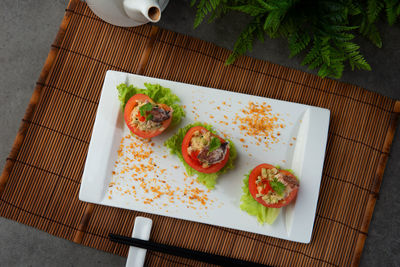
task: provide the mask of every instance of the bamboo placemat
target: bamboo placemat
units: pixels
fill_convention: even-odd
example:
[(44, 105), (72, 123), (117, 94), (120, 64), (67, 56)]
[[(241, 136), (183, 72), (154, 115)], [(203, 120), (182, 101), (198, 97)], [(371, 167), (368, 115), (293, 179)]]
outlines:
[[(335, 266), (358, 265), (376, 200), (400, 110), (399, 102), (355, 86), (317, 77), (306, 73), (244, 56), (232, 66), (223, 66), (229, 51), (206, 42), (148, 25), (137, 28), (118, 28), (105, 23), (95, 16), (83, 2), (71, 0), (60, 28), (45, 64), (0, 179), (0, 215), (78, 243), (120, 255), (127, 256), (128, 247), (108, 242), (107, 236), (110, 232), (130, 236), (135, 217), (139, 215), (153, 218), (152, 240), (159, 242), (277, 266)], [(181, 82), (274, 98), (327, 108), (331, 110), (331, 121), (325, 162), (312, 240), (311, 244), (302, 244), (239, 231), (137, 212), (84, 203), (78, 200), (79, 187), (105, 73), (109, 69), (134, 73)], [(149, 251), (145, 265), (156, 266), (186, 265), (196, 266), (202, 263)]]

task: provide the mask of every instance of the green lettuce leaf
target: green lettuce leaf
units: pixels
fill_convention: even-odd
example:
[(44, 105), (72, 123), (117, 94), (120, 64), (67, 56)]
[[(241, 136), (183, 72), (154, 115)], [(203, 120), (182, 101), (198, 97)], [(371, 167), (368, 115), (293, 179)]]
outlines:
[(236, 149), (233, 142), (227, 139), (229, 143), (229, 157), (228, 161), (224, 167), (220, 171), (213, 173), (208, 174), (199, 172), (189, 166), (185, 161), (182, 154), (181, 149), (182, 144), (184, 137), (189, 129), (196, 126), (201, 126), (205, 128), (211, 132), (217, 134), (210, 125), (198, 122), (190, 124), (181, 129), (173, 136), (165, 141), (164, 145), (170, 149), (170, 153), (178, 156), (178, 157), (185, 167), (186, 171), (189, 176), (196, 174), (197, 176), (197, 181), (205, 185), (208, 189), (213, 189), (215, 186), (217, 178), (222, 174), (226, 172), (234, 167), (234, 161), (237, 155)]
[(245, 211), (251, 215), (256, 216), (259, 223), (262, 224), (266, 223), (271, 224), (275, 221), (278, 216), (280, 212), (280, 208), (268, 208), (264, 206), (255, 200), (250, 193), (248, 185), (249, 181), (249, 177), (250, 173), (246, 175), (243, 181), (244, 184), (242, 188), (243, 192), (240, 202), (241, 200), (240, 208)]
[(295, 176), (294, 171), (291, 169), (282, 169), (291, 173), (297, 178), (295, 179), (298, 179), (297, 176)]
[(279, 170), (283, 170), (287, 171), (291, 173), (298, 179), (295, 175), (293, 170), (291, 169), (282, 169), (280, 165), (275, 165), (275, 167)]
[(182, 106), (178, 104), (181, 100), (174, 94), (173, 94), (169, 88), (165, 88), (158, 84), (153, 84), (145, 83), (146, 89), (142, 89), (132, 86), (134, 85), (129, 85), (129, 86), (123, 83), (119, 85), (118, 84), (117, 88), (119, 95), (119, 101), (120, 99), (122, 109), (124, 109), (126, 104), (131, 97), (136, 94), (143, 94), (147, 95), (152, 98), (154, 102), (158, 103), (162, 103), (170, 106), (173, 110), (171, 125), (177, 125), (182, 119), (185, 115), (185, 111), (184, 111)]

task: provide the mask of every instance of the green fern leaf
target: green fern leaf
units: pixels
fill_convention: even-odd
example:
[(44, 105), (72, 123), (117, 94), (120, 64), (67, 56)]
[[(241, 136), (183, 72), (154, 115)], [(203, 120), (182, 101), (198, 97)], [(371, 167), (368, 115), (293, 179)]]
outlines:
[(276, 32), (281, 22), (281, 17), (282, 15), (280, 10), (276, 11), (271, 11), (267, 16), (264, 23), (264, 30), (274, 33)]
[(248, 24), (245, 30), (241, 33), (234, 46), (234, 51), (228, 58), (224, 64), (229, 65), (233, 63), (237, 58), (246, 53), (246, 51), (252, 51), (254, 39), (257, 32), (257, 20), (254, 20)]
[(348, 14), (353, 16), (358, 15), (361, 13), (361, 9), (358, 3), (353, 3), (349, 1), (348, 8)]
[(219, 1), (217, 0), (210, 0), (210, 4), (211, 4), (213, 10), (214, 8), (214, 11), (217, 7), (219, 3)]
[(300, 34), (296, 32), (296, 33), (291, 34), (288, 39), (290, 52), (290, 58), (298, 54), (302, 51), (307, 47), (311, 40), (310, 35), (309, 37), (308, 33), (304, 33)]
[(331, 52), (330, 50), (331, 48), (329, 44), (324, 46), (323, 46), (320, 51), (320, 54), (324, 63), (327, 65), (330, 65), (331, 58), (329, 57), (331, 57), (330, 52)]
[(314, 43), (312, 48), (311, 49), (307, 54), (303, 60), (301, 64), (302, 65), (307, 65), (314, 61), (319, 55), (319, 54), (321, 43), (320, 39), (314, 39)]
[(323, 64), (320, 68), (318, 72), (318, 75), (323, 78), (324, 78), (330, 74), (331, 74), (330, 72), (327, 64)]
[(308, 68), (310, 69), (314, 69), (320, 66), (324, 63), (322, 57), (317, 57), (310, 63)]
[(228, 7), (233, 10), (240, 11), (254, 17), (267, 12), (267, 10), (260, 8), (260, 7), (249, 4), (248, 5), (244, 5), (238, 6)]
[[(292, 34), (298, 31), (299, 31), (299, 25), (294, 22), (293, 20), (288, 18), (282, 22), (277, 32), (276, 33), (278, 36), (287, 38), (289, 39)], [(307, 32), (306, 34), (309, 36), (309, 35)]]
[(386, 8), (385, 8), (388, 21), (389, 26), (390, 25), (393, 25), (396, 21), (398, 14), (396, 14), (396, 9), (397, 0), (386, 0), (385, 2), (386, 4)]
[(266, 2), (262, 0), (257, 0), (257, 3), (264, 9), (268, 11), (271, 11), (275, 9), (276, 8)]
[(370, 24), (365, 18), (361, 24), (360, 31), (360, 32), (363, 36), (367, 38), (375, 45), (380, 48), (382, 47), (382, 40), (379, 32), (375, 24)]
[(356, 68), (370, 71), (371, 70), (371, 66), (368, 64), (364, 58), (360, 53), (361, 52), (356, 52), (358, 53), (353, 53), (348, 59), (350, 65), (353, 71)]
[(367, 3), (367, 11), (368, 19), (370, 23), (374, 23), (375, 22), (384, 6), (382, 2), (378, 0), (368, 0)]
[(227, 60), (225, 61), (225, 65), (230, 65), (234, 63), (241, 55), (237, 53), (233, 52), (229, 55), (229, 56)]
[[(205, 6), (206, 6), (206, 1), (208, 0), (200, 0), (197, 6), (197, 10), (194, 22), (194, 28), (196, 28), (201, 24), (205, 17), (208, 13)], [(197, 1), (192, 1), (193, 4), (197, 3), (195, 2)]]
[[(194, 28), (196, 28), (204, 21), (205, 17), (211, 14), (211, 18), (207, 21), (210, 22), (213, 20), (221, 14), (221, 10), (224, 11), (224, 9), (218, 10), (219, 11), (216, 10), (221, 3), (221, 0), (199, 0), (199, 4), (198, 2), (196, 9), (197, 8), (196, 14), (194, 22)], [(194, 0), (190, 3), (193, 7), (197, 2), (198, 1)]]

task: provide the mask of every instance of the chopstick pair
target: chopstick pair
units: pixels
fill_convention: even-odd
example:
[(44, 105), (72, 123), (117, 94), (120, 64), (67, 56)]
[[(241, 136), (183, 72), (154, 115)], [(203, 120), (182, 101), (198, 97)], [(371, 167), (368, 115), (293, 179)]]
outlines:
[(127, 245), (169, 254), (176, 256), (202, 261), (207, 263), (220, 265), (225, 266), (268, 266), (260, 264), (242, 260), (208, 253), (189, 249), (169, 245), (128, 237), (114, 234), (110, 233), (109, 237), (111, 241)]

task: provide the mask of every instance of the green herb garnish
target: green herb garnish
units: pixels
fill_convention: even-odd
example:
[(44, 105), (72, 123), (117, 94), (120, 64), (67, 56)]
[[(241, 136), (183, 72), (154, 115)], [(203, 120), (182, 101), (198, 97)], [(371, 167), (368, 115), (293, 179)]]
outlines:
[(221, 146), (221, 142), (219, 138), (213, 137), (210, 142), (209, 148), (209, 152), (211, 152), (217, 149)]
[(139, 108), (140, 115), (145, 117), (148, 111), (151, 111), (153, 108), (153, 104), (152, 104), (149, 102), (143, 105)]
[(282, 195), (286, 188), (286, 186), (276, 178), (274, 178), (271, 182), (270, 180), (270, 185), (275, 192), (279, 195)]

